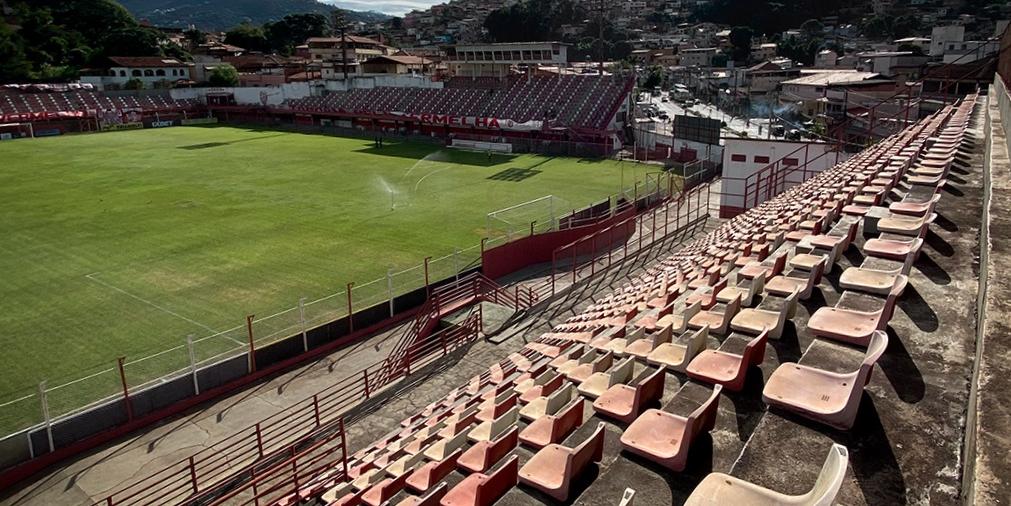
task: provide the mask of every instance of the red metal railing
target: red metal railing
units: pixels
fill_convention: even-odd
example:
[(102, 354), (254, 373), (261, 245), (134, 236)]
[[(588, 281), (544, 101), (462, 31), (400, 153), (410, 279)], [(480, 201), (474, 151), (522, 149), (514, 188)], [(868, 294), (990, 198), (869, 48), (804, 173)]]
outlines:
[[(603, 229), (596, 231), (555, 249), (552, 254), (551, 276), (543, 282), (533, 286), (530, 290), (540, 298), (550, 297), (556, 293), (558, 280), (571, 275), (571, 282), (575, 283), (580, 279), (587, 279), (609, 270), (618, 252), (616, 246), (621, 245), (621, 257), (626, 257), (630, 254), (638, 251), (668, 237), (707, 214), (711, 195), (709, 185), (700, 185), (673, 197), (664, 199), (644, 213), (632, 216)], [(562, 264), (566, 266), (565, 270), (561, 269)]]
[(301, 487), (315, 477), (325, 473), (332, 479), (340, 481), (348, 477), (346, 440), (344, 432), (343, 420), (340, 420), (338, 431), (303, 450), (297, 451), (294, 446), (289, 449), (284, 460), (264, 470), (251, 469), (249, 479), (221, 495), (212, 498), (208, 497), (208, 504), (214, 505), (225, 504), (241, 505), (252, 504), (257, 506), (274, 504), (280, 501), (297, 495)]
[(348, 409), (373, 396), (384, 387), (410, 374), (411, 368), (416, 369), (440, 358), (479, 336), (480, 320), (472, 316), (462, 324), (428, 336), (412, 345), (408, 350), (406, 360), (399, 361), (400, 367), (391, 368), (386, 360), (379, 361), (343, 378), (312, 396), (241, 431), (237, 432), (213, 445), (126, 486), (112, 493), (100, 502), (107, 505), (149, 505), (178, 503), (216, 488), (233, 476), (263, 461), (291, 451), (312, 434), (333, 428)]
[(406, 351), (417, 342), (424, 339), (435, 327), (441, 319), (449, 313), (480, 301), (485, 301), (505, 305), (517, 311), (530, 307), (536, 301), (536, 294), (524, 292), (522, 296), (519, 286), (511, 292), (480, 273), (472, 273), (464, 277), (436, 288), (417, 314), (414, 322), (393, 348), (386, 359), (387, 369), (383, 372), (384, 376), (395, 373), (402, 368), (410, 366), (403, 363)]

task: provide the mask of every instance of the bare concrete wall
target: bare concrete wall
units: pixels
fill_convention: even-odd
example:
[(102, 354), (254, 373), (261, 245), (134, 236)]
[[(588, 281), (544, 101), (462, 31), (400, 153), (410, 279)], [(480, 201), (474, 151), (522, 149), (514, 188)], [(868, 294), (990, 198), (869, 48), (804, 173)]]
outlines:
[(985, 131), (986, 153), (984, 161), (986, 174), (984, 223), (981, 239), (981, 280), (979, 326), (974, 392), (969, 415), (971, 425), (967, 440), (967, 446), (964, 500), (968, 504), (1005, 504), (1011, 489), (1011, 464), (1008, 459), (1011, 449), (1008, 431), (1011, 426), (1011, 341), (1011, 276), (1006, 275), (1011, 258), (1011, 147), (1007, 133), (1008, 124), (1011, 120), (1011, 98), (998, 76), (990, 91), (987, 109)]

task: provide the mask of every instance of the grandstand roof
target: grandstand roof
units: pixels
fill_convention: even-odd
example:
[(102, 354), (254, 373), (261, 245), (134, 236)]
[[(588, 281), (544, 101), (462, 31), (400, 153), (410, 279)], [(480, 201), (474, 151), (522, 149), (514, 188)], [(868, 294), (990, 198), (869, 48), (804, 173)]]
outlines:
[(366, 61), (366, 63), (375, 63), (385, 61), (393, 62), (404, 65), (424, 65), (431, 64), (433, 61), (422, 57), (406, 55), (395, 55), (387, 56), (376, 56)]
[(108, 59), (117, 66), (128, 67), (184, 67), (189, 65), (175, 58), (161, 57), (139, 57), (117, 56), (110, 56)]

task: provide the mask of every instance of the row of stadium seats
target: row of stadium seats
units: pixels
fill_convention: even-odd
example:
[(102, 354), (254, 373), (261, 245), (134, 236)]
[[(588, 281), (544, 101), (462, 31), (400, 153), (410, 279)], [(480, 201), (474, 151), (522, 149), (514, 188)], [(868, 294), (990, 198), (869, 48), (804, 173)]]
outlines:
[[(743, 390), (749, 368), (764, 362), (768, 342), (779, 338), (787, 322), (793, 320), (799, 300), (817, 306), (811, 292), (849, 250), (858, 249), (863, 263), (842, 270), (837, 304), (814, 308), (806, 328), (816, 337), (810, 348), (831, 347), (832, 371), (804, 364), (808, 351), (795, 363), (781, 363), (764, 385), (761, 399), (767, 404), (839, 430), (851, 430), (874, 365), (888, 347), (887, 326), (898, 298), (903, 294), (955, 156), (962, 144), (976, 97), (970, 96), (743, 214), (677, 252), (618, 291), (571, 318), (401, 422), (401, 426), (350, 457), (347, 479), (324, 473), (303, 486), (288, 502), (320, 497), (328, 504), (489, 505), (521, 484), (560, 501), (570, 500), (570, 485), (578, 479), (595, 479), (588, 466), (603, 459), (606, 425), (590, 418), (613, 421), (620, 432), (620, 447), (676, 473), (685, 469), (693, 441), (713, 429), (722, 394)], [(819, 477), (804, 496), (786, 496), (723, 473), (711, 473), (697, 485), (686, 504), (830, 504), (840, 488), (848, 465), (848, 448), (835, 444), (818, 451), (828, 453)], [(658, 409), (649, 409), (663, 398), (666, 375), (678, 373), (688, 377), (673, 398), (690, 398), (689, 409), (672, 401)], [(709, 336), (718, 336), (719, 347), (706, 349)], [(535, 453), (521, 463), (521, 446)], [(870, 238), (858, 245), (857, 233)]]
[(172, 111), (192, 108), (195, 104), (192, 100), (175, 100), (162, 95), (132, 96), (110, 96), (100, 93), (81, 91), (73, 91), (64, 93), (14, 93), (6, 92), (0, 93), (0, 114), (17, 114), (41, 112), (61, 112), (134, 109), (140, 109), (154, 111)]
[(318, 97), (310, 97), (290, 101), (286, 104), (293, 110), (305, 112), (340, 113), (381, 113), (396, 112), (414, 114), (445, 114), (461, 116), (493, 117), (523, 122), (534, 120), (553, 120), (556, 125), (599, 129), (606, 128), (609, 118), (627, 91), (627, 81), (617, 77), (563, 75), (555, 77), (539, 77), (512, 80), (506, 89), (468, 88), (457, 85), (451, 88), (435, 89), (411, 88), (389, 88), (359, 89)]

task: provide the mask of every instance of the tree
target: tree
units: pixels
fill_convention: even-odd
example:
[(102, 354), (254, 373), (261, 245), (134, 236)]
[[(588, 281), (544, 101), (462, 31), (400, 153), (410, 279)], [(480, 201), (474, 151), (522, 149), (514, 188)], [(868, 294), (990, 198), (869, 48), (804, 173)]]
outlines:
[(746, 63), (750, 58), (752, 43), (752, 39), (754, 35), (754, 31), (748, 26), (739, 26), (732, 29), (729, 38), (732, 48), (731, 56), (735, 62), (742, 62)]
[(140, 79), (136, 78), (132, 78), (124, 84), (124, 89), (129, 90), (140, 90), (144, 88), (144, 83)]
[(655, 65), (650, 67), (649, 72), (643, 82), (641, 87), (648, 92), (650, 92), (655, 88), (661, 85), (663, 81), (663, 73), (661, 67)]
[(304, 43), (309, 37), (319, 37), (327, 34), (328, 20), (324, 15), (314, 14), (298, 14), (288, 15), (276, 22), (264, 24), (263, 32), (271, 49), (286, 55), (293, 53), (296, 46)]
[[(561, 25), (573, 23), (586, 18), (587, 14), (572, 0), (525, 0), (496, 10), (487, 16), (483, 26), (488, 32), (489, 39), (495, 42), (545, 41), (560, 39)], [(592, 24), (593, 38), (598, 36), (598, 26)], [(591, 27), (587, 26), (586, 32), (591, 32)]]
[(803, 32), (809, 37), (813, 37), (818, 36), (824, 33), (824, 26), (819, 20), (815, 19), (809, 19), (803, 23), (800, 27)]
[(245, 22), (226, 32), (225, 41), (228, 44), (240, 47), (250, 51), (268, 51), (270, 46), (262, 28), (258, 27), (246, 22)]
[(27, 58), (24, 51), (23, 41), (17, 34), (12, 31), (4, 24), (0, 24), (0, 82), (23, 82), (29, 80), (32, 68), (32, 64)]
[(194, 48), (198, 46), (207, 42), (207, 38), (205, 33), (198, 29), (185, 30), (184, 35), (190, 47)]
[(102, 56), (150, 56), (161, 55), (161, 37), (160, 33), (152, 29), (137, 26), (137, 27), (122, 28), (114, 30), (105, 37), (102, 46)]
[(227, 87), (237, 86), (238, 82), (238, 73), (235, 67), (229, 64), (221, 64), (216, 66), (215, 66), (210, 75), (208, 81), (212, 86)]

